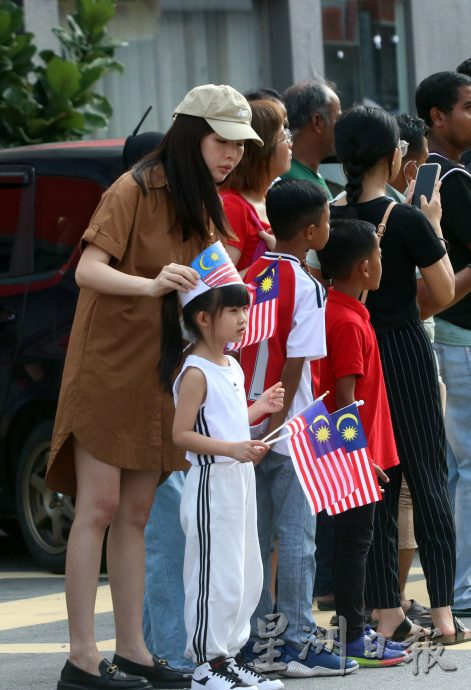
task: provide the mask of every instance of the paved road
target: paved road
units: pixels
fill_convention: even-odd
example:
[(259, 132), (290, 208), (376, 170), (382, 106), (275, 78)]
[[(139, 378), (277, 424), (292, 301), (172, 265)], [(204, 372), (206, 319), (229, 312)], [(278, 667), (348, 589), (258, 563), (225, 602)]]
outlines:
[[(59, 672), (68, 655), (68, 636), (64, 595), (64, 578), (46, 573), (38, 569), (25, 552), (24, 548), (10, 539), (0, 535), (0, 690), (55, 690)], [(411, 664), (385, 669), (362, 669), (350, 676), (342, 678), (317, 678), (301, 680), (286, 680), (286, 690), (363, 690), (371, 688), (393, 690), (416, 688), (422, 690), (471, 690), (471, 644), (446, 648), (441, 654), (435, 653), (436, 664), (426, 672), (434, 657), (427, 660), (422, 651)], [(109, 589), (106, 577), (101, 578), (97, 599), (96, 630), (100, 649), (111, 659), (114, 646), (114, 630)], [(407, 593), (423, 603), (427, 600), (422, 570), (416, 565), (412, 571)], [(327, 612), (316, 612), (316, 621), (322, 625), (327, 625), (331, 614)], [(456, 666), (456, 671), (444, 671), (443, 665)], [(466, 623), (471, 627), (471, 618)]]

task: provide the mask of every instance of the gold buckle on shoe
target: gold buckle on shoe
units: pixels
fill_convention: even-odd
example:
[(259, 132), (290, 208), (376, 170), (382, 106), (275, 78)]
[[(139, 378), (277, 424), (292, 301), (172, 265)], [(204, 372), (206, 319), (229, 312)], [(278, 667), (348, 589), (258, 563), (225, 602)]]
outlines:
[(111, 664), (111, 665), (107, 667), (106, 672), (107, 670), (107, 673), (111, 674), (115, 673), (118, 669), (118, 666), (115, 664)]

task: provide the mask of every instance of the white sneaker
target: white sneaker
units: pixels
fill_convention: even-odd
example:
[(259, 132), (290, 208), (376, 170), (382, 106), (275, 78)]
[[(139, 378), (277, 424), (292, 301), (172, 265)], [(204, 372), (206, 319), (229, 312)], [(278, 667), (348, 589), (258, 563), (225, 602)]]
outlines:
[(264, 675), (257, 672), (254, 668), (253, 664), (246, 662), (241, 653), (240, 653), (234, 658), (229, 658), (228, 660), (230, 668), (234, 671), (241, 680), (250, 685), (255, 686), (260, 690), (283, 690), (284, 686), (283, 682), (278, 679), (271, 680)]
[(257, 690), (256, 684), (249, 684), (243, 681), (233, 669), (229, 666), (229, 660), (222, 656), (220, 656), (196, 667), (193, 673), (191, 685), (191, 690), (228, 690)]

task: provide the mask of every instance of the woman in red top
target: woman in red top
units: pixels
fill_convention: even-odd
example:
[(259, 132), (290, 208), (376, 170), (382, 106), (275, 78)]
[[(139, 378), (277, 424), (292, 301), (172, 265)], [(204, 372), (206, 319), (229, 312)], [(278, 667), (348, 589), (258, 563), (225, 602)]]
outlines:
[(289, 170), (291, 158), (292, 138), (290, 131), (285, 127), (286, 115), (281, 104), (270, 100), (260, 100), (251, 102), (252, 114), (252, 126), (264, 143), (263, 147), (251, 146), (252, 142), (246, 142), (244, 156), (238, 167), (227, 177), (222, 194), (225, 212), (236, 237), (228, 240), (227, 250), (242, 276), (255, 259), (273, 246), (271, 242), (272, 237), (266, 213), (265, 202), (266, 193), (271, 184), (276, 178)]

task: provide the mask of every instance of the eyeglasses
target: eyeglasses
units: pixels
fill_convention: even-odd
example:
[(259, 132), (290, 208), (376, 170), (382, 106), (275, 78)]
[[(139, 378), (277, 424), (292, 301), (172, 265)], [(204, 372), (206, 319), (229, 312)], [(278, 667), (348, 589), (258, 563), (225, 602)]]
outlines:
[(400, 151), (402, 157), (405, 157), (407, 154), (409, 146), (409, 142), (408, 142), (404, 140), (399, 140), (398, 147)]
[(291, 132), (288, 128), (284, 128), (284, 132), (285, 136), (280, 140), (275, 143), (280, 143), (286, 141), (287, 141), (289, 145), (291, 145), (293, 141), (293, 136)]

